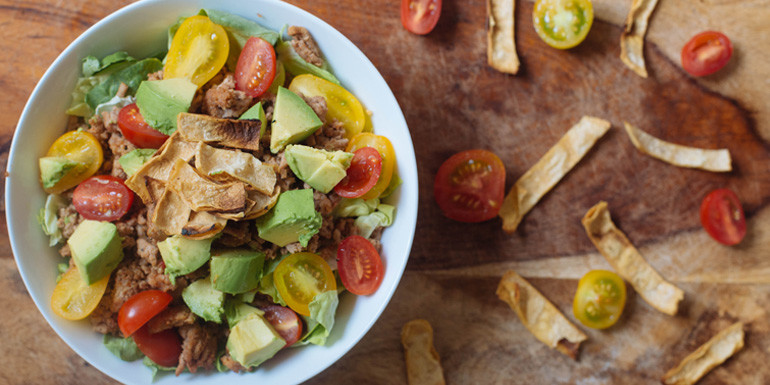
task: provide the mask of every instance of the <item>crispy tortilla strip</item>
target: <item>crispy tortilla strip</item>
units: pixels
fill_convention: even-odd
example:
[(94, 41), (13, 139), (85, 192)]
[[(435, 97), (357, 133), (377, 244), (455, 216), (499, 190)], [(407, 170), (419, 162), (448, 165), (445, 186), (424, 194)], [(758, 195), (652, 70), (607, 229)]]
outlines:
[(644, 39), (648, 26), (650, 17), (659, 0), (634, 0), (627, 17), (624, 30), (621, 36), (621, 51), (620, 58), (626, 65), (640, 76), (644, 78), (648, 77), (643, 53)]
[(224, 146), (255, 151), (260, 151), (260, 132), (261, 122), (258, 120), (243, 120), (221, 119), (210, 116), (190, 113), (180, 113), (177, 118), (177, 122), (178, 130), (184, 139), (190, 141), (199, 141), (217, 144)]
[(678, 310), (678, 305), (684, 296), (683, 291), (667, 281), (649, 264), (621, 231), (615, 225), (611, 219), (606, 202), (601, 201), (589, 210), (582, 219), (582, 223), (590, 239), (599, 251), (622, 278), (629, 282), (645, 301), (657, 310), (670, 315), (675, 315)]
[(504, 199), (499, 214), (503, 221), (503, 229), (507, 232), (514, 232), (526, 213), (530, 211), (542, 197), (556, 185), (582, 158), (592, 147), (610, 128), (610, 123), (605, 120), (593, 117), (585, 116), (568, 131), (536, 164), (517, 180)]
[(176, 234), (181, 234), (183, 228), (188, 221), (191, 213), (191, 209), (179, 196), (176, 192), (170, 189), (166, 189), (157, 203), (153, 212), (151, 219), (155, 234), (162, 236), (168, 236)]
[(271, 165), (266, 165), (249, 153), (234, 150), (218, 149), (201, 142), (198, 146), (195, 161), (195, 167), (202, 173), (214, 180), (222, 183), (240, 181), (265, 194), (271, 194), (276, 183), (275, 169)]
[(433, 331), (429, 322), (423, 319), (416, 319), (406, 323), (402, 329), (401, 336), (401, 340), (404, 350), (407, 372), (408, 385), (443, 385), (445, 382), (439, 356), (433, 344)]
[(487, 54), (488, 64), (495, 69), (502, 72), (513, 74), (517, 73), (520, 66), (520, 62), (516, 52), (515, 39), (514, 19), (515, 7), (515, 0), (487, 0), (488, 21), (487, 44)]
[(236, 183), (220, 184), (209, 180), (198, 173), (195, 169), (182, 159), (177, 159), (169, 177), (168, 188), (175, 191), (188, 205), (193, 211), (215, 211), (235, 213), (244, 211), (246, 207), (246, 193), (244, 183)]
[(496, 292), (499, 298), (508, 304), (516, 313), (524, 325), (538, 340), (572, 358), (576, 359), (580, 343), (586, 340), (587, 336), (569, 321), (559, 310), (528, 282), (514, 271), (509, 270), (502, 278)]
[(227, 224), (227, 220), (216, 216), (208, 212), (195, 212), (193, 211), (190, 216), (189, 220), (185, 226), (181, 230), (181, 235), (187, 238), (194, 239), (205, 239), (213, 237), (222, 231)]
[(667, 142), (657, 138), (633, 126), (626, 122), (624, 122), (625, 129), (631, 141), (636, 148), (643, 153), (676, 166), (690, 168), (697, 168), (709, 171), (718, 172), (728, 172), (732, 170), (730, 152), (726, 149), (720, 149), (714, 150), (689, 147)]
[(742, 322), (738, 322), (723, 330), (685, 358), (678, 366), (668, 371), (662, 379), (663, 383), (670, 385), (690, 385), (694, 384), (703, 376), (715, 367), (721, 364), (734, 354), (743, 348), (744, 344), (744, 331)]
[(146, 178), (152, 178), (165, 184), (168, 180), (170, 172), (176, 160), (181, 159), (188, 163), (195, 156), (197, 144), (183, 139), (178, 133), (174, 133), (163, 145), (150, 160), (143, 165), (140, 169), (124, 183), (132, 190), (147, 204), (156, 200), (148, 189)]
[(255, 190), (247, 189), (247, 200), (254, 203), (254, 205), (247, 209), (244, 216), (244, 219), (248, 220), (257, 218), (265, 214), (276, 204), (281, 191), (279, 187), (276, 186), (272, 195), (267, 195)]

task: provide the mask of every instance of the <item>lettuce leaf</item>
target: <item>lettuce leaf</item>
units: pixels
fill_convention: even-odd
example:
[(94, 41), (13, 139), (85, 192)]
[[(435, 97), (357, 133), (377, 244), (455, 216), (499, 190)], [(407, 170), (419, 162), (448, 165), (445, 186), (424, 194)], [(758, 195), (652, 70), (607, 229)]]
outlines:
[(135, 98), (132, 96), (120, 97), (116, 95), (108, 101), (100, 104), (95, 108), (95, 115), (100, 115), (104, 112), (109, 112), (116, 108), (121, 108), (126, 106), (135, 102)]
[(134, 338), (122, 338), (108, 334), (104, 334), (103, 343), (108, 350), (119, 358), (124, 361), (133, 361), (141, 359), (144, 355), (139, 349), (133, 339)]
[(239, 45), (239, 52), (250, 37), (259, 37), (274, 45), (278, 40), (280, 36), (278, 32), (267, 28), (251, 20), (222, 11), (210, 9), (205, 9), (200, 13), (204, 13), (209, 17), (211, 21), (225, 28), (232, 36)]
[(134, 61), (136, 60), (124, 51), (118, 51), (103, 58), (101, 61), (97, 58), (93, 56), (88, 56), (83, 59), (82, 72), (84, 77), (90, 77), (104, 70), (112, 65), (117, 63)]
[(129, 89), (127, 95), (134, 95), (140, 83), (148, 77), (148, 74), (161, 70), (163, 67), (162, 63), (156, 58), (150, 58), (141, 60), (110, 74), (106, 79), (87, 92), (85, 96), (85, 101), (94, 111), (98, 105), (108, 102), (116, 95), (121, 83), (125, 83)]
[[(166, 367), (159, 365), (153, 361), (148, 357), (145, 356), (143, 360), (143, 364), (148, 367), (151, 371), (151, 375), (153, 382), (157, 377), (160, 372), (175, 372), (176, 367)], [(186, 367), (184, 371), (187, 371)]]
[(58, 274), (55, 281), (57, 283), (60, 281), (64, 273), (68, 271), (70, 266), (69, 262), (69, 258), (68, 257), (67, 262), (58, 263), (57, 266), (57, 270)]
[(58, 226), (58, 212), (61, 207), (64, 207), (65, 203), (64, 199), (58, 195), (54, 194), (49, 194), (46, 200), (44, 207), (40, 209), (37, 218), (38, 222), (40, 223), (45, 234), (49, 236), (49, 246), (53, 247), (61, 242), (63, 238), (62, 234)]
[(335, 319), (335, 315), (339, 302), (337, 290), (330, 290), (316, 295), (309, 305), (310, 313), (310, 317), (302, 316), (307, 326), (307, 333), (293, 346), (297, 346), (309, 344), (324, 345), (333, 328)]
[(343, 198), (334, 209), (334, 215), (337, 217), (356, 217), (370, 214), (375, 211), (380, 202), (379, 198), (375, 198), (370, 200), (365, 200), (362, 198)]
[(388, 186), (380, 195), (380, 199), (384, 199), (392, 195), (395, 191), (403, 182), (399, 175), (398, 170), (395, 168), (391, 180)]
[(283, 41), (279, 41), (275, 46), (277, 56), (278, 60), (282, 62), (288, 72), (295, 76), (308, 73), (319, 77), (338, 85), (340, 85), (339, 80), (329, 71), (309, 63), (299, 56), (289, 42)]
[(387, 227), (392, 224), (395, 211), (395, 206), (384, 204), (379, 204), (377, 211), (367, 215), (361, 216), (355, 219), (354, 224), (358, 229), (359, 235), (365, 238), (369, 238), (375, 229), (380, 226)]

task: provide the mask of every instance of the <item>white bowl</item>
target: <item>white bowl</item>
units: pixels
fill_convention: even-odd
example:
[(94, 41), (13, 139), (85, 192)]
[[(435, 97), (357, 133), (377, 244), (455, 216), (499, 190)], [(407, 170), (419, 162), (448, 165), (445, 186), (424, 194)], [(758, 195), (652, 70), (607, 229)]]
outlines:
[(193, 15), (201, 8), (218, 9), (242, 16), (276, 30), (288, 25), (304, 26), (311, 32), (343, 85), (355, 95), (371, 111), (375, 132), (387, 136), (393, 142), (398, 160), (398, 170), (404, 182), (395, 196), (398, 211), (393, 225), (384, 232), (382, 239), (386, 270), (383, 283), (375, 295), (360, 297), (345, 292), (341, 297), (334, 329), (326, 346), (310, 346), (286, 349), (251, 373), (242, 374), (218, 372), (161, 376), (155, 384), (202, 384), (207, 383), (250, 384), (287, 384), (305, 381), (334, 363), (359, 341), (379, 317), (398, 285), (410, 252), (417, 218), (418, 182), (414, 150), (405, 120), (396, 100), (385, 81), (365, 55), (340, 33), (318, 18), (294, 6), (275, 0), (147, 0), (132, 4), (103, 19), (80, 36), (56, 59), (35, 88), (20, 118), (10, 153), (6, 186), (6, 215), (10, 240), (18, 268), (31, 297), (49, 324), (71, 348), (96, 368), (123, 383), (151, 383), (150, 370), (139, 361), (129, 363), (120, 360), (102, 345), (102, 335), (92, 331), (89, 321), (67, 321), (53, 314), (49, 304), (57, 275), (56, 266), (61, 260), (56, 250), (48, 247), (48, 241), (35, 217), (44, 203), (45, 195), (38, 181), (38, 158), (44, 155), (53, 141), (64, 132), (66, 121), (65, 111), (71, 100), (70, 94), (79, 75), (81, 59), (89, 55), (102, 57), (115, 51), (126, 50), (135, 57), (153, 55), (165, 49), (167, 28), (181, 16)]

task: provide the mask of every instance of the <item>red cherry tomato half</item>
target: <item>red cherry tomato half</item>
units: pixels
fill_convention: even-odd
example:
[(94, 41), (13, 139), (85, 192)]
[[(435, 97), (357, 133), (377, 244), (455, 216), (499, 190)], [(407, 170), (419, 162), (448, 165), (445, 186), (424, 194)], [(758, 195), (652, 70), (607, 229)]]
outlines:
[(340, 279), (347, 290), (357, 295), (366, 295), (373, 294), (379, 287), (384, 276), (384, 267), (379, 254), (370, 241), (363, 237), (356, 235), (352, 235), (343, 240), (338, 247), (337, 258)]
[(156, 130), (147, 124), (142, 116), (136, 103), (133, 103), (124, 107), (119, 111), (118, 118), (118, 125), (124, 137), (130, 142), (140, 148), (159, 148), (164, 143), (168, 136)]
[(355, 151), (350, 166), (347, 170), (347, 174), (345, 178), (336, 185), (334, 189), (337, 194), (343, 197), (350, 198), (355, 198), (360, 197), (370, 191), (376, 184), (380, 176), (382, 169), (382, 157), (378, 150), (371, 147), (364, 147)]
[(134, 194), (124, 183), (120, 178), (108, 175), (98, 175), (85, 180), (76, 187), (73, 193), (73, 204), (78, 213), (82, 215), (85, 219), (104, 221), (114, 221), (120, 219), (130, 208), (133, 202)]
[(746, 234), (746, 222), (744, 213), (740, 202), (736, 194), (728, 189), (717, 189), (708, 194), (704, 199), (702, 203), (700, 213), (702, 225), (709, 235), (720, 243), (727, 245), (735, 245), (741, 242)]
[(439, 206), (448, 218), (464, 222), (481, 222), (495, 217), (499, 211), (504, 197), (505, 175), (505, 168), (501, 160), (492, 152), (485, 150), (468, 150), (457, 153), (445, 161), (440, 167), (434, 183), (434, 195)]
[(733, 49), (730, 39), (722, 33), (714, 31), (705, 31), (694, 36), (683, 48), (681, 54), (682, 67), (689, 73), (694, 76), (703, 76), (711, 74), (724, 67), (732, 55)]
[(432, 31), (438, 22), (441, 12), (442, 0), (402, 0), (401, 5), (401, 21), (405, 29), (415, 34), (424, 35)]
[(276, 74), (276, 55), (273, 46), (268, 42), (258, 37), (251, 37), (247, 41), (240, 55), (237, 63), (235, 75), (236, 83), (236, 89), (244, 92), (252, 97), (258, 97), (268, 90), (274, 79)]
[(121, 307), (118, 314), (118, 325), (124, 336), (128, 337), (143, 326), (151, 319), (165, 309), (172, 300), (172, 296), (165, 292), (158, 290), (147, 290), (138, 293), (129, 298)]
[(167, 329), (157, 333), (151, 334), (146, 327), (142, 327), (133, 334), (133, 339), (140, 351), (158, 365), (165, 367), (173, 367), (177, 366), (182, 349), (182, 342), (180, 337), (175, 329)]
[(302, 322), (297, 314), (289, 308), (277, 305), (270, 305), (260, 309), (264, 311), (264, 317), (273, 327), (286, 342), (286, 347), (290, 346), (299, 340), (302, 334), (303, 328)]

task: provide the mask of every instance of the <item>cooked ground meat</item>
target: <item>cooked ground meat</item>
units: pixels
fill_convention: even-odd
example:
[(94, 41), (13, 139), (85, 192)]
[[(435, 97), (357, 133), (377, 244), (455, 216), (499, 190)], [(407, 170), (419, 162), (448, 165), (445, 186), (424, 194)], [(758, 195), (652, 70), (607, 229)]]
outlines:
[(163, 78), (163, 70), (159, 70), (159, 71), (152, 73), (148, 74), (148, 80), (153, 81), (158, 80), (162, 80)]
[(247, 110), (252, 104), (253, 98), (244, 92), (235, 89), (235, 80), (232, 73), (227, 73), (219, 84), (210, 88), (205, 92), (202, 103), (201, 109), (203, 113), (220, 118), (237, 118)]
[(182, 352), (179, 359), (179, 363), (174, 374), (179, 375), (186, 367), (190, 372), (194, 373), (200, 368), (206, 370), (210, 370), (214, 368), (217, 352), (217, 332), (218, 326), (207, 324), (203, 326), (196, 324), (180, 326), (179, 333), (183, 340), (182, 347)]
[(239, 373), (244, 372), (248, 372), (249, 370), (241, 365), (236, 361), (227, 353), (220, 358), (220, 362), (226, 367), (234, 372)]
[(322, 96), (307, 97), (300, 93), (297, 94), (312, 108), (321, 121), (325, 123), (328, 111), (328, 107), (326, 101), (326, 99)]
[(323, 66), (324, 62), (319, 47), (305, 27), (291, 26), (288, 29), (288, 34), (293, 38), (291, 42), (292, 46), (299, 56), (309, 63), (319, 67)]
[(197, 318), (191, 311), (190, 309), (183, 305), (179, 305), (175, 306), (170, 306), (154, 317), (146, 324), (150, 333), (157, 333), (164, 330), (176, 327), (180, 327), (186, 325), (190, 325), (194, 324)]
[(329, 151), (345, 151), (349, 141), (346, 137), (346, 132), (344, 127), (341, 122), (334, 120), (330, 124), (326, 124), (319, 129), (305, 141), (305, 144), (312, 147), (323, 149)]

